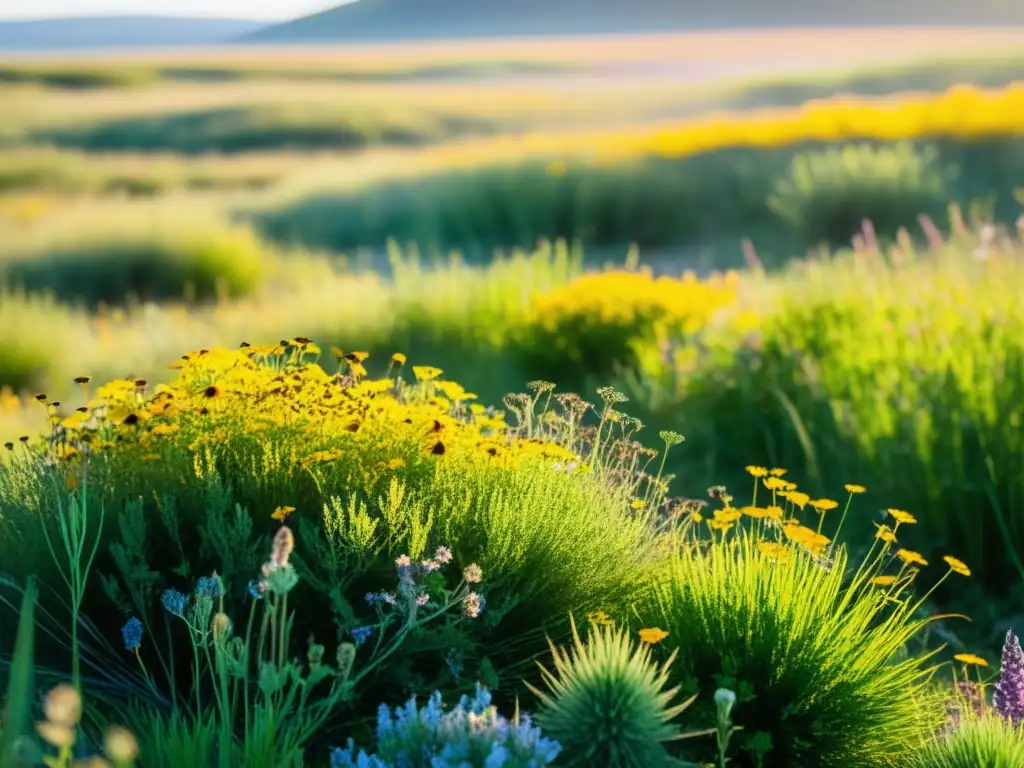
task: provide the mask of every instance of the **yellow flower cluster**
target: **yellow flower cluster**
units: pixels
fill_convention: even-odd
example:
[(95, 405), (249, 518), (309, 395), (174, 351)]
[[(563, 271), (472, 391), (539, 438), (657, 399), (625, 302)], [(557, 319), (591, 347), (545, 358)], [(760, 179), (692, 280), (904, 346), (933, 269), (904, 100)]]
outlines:
[[(519, 148), (520, 153), (543, 155), (590, 155), (599, 161), (615, 162), (643, 155), (681, 158), (733, 147), (774, 148), (812, 141), (832, 142), (854, 140), (894, 141), (923, 138), (981, 139), (991, 137), (1024, 135), (1024, 82), (1018, 82), (1001, 89), (990, 90), (959, 84), (940, 94), (898, 94), (886, 97), (838, 97), (810, 101), (797, 108), (771, 108), (751, 112), (715, 114), (656, 129), (640, 128), (627, 131), (529, 135)], [(564, 166), (551, 160), (552, 166), (564, 173)]]
[[(340, 354), (337, 372), (330, 373), (317, 362), (320, 352), (308, 339), (296, 339), (275, 347), (203, 350), (185, 355), (174, 367), (179, 370), (177, 379), (150, 392), (146, 381), (116, 380), (99, 387), (89, 404), (59, 422), (71, 445), (88, 442), (92, 450), (142, 450), (144, 458), (158, 460), (165, 447), (185, 445), (196, 457), (196, 472), (202, 474), (205, 451), (218, 451), (236, 438), (265, 439), (267, 448), (290, 471), (322, 467), (343, 459), (367, 472), (380, 474), (404, 468), (408, 462), (454, 460), (511, 466), (528, 459), (566, 460), (578, 457), (554, 442), (514, 438), (501, 412), (490, 413), (457, 383), (437, 380), (442, 372), (437, 368), (414, 367), (417, 382), (410, 384), (390, 372), (405, 359), (396, 354), (387, 378), (371, 379), (365, 376), (365, 353)], [(283, 518), (292, 510), (282, 507), (277, 513)]]
[(694, 331), (703, 326), (714, 312), (735, 302), (738, 276), (735, 272), (712, 276), (703, 281), (690, 271), (679, 278), (663, 276), (655, 278), (650, 271), (634, 271), (619, 270), (584, 275), (562, 287), (534, 297), (531, 307), (533, 319), (549, 331), (555, 331), (570, 317), (596, 324), (632, 327), (638, 324), (654, 325), (662, 323), (684, 331)]

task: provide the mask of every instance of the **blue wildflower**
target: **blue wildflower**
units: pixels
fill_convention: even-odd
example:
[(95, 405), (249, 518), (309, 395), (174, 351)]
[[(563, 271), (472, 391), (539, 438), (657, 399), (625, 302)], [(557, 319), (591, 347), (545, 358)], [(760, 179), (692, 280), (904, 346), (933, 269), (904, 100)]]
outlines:
[(255, 599), (261, 599), (264, 597), (264, 593), (259, 581), (255, 580), (251, 580), (248, 585), (248, 590), (251, 596)]
[(186, 600), (186, 596), (177, 590), (169, 589), (162, 594), (162, 603), (165, 610), (174, 615), (181, 616), (185, 610)]
[(144, 630), (142, 622), (138, 618), (132, 617), (121, 629), (124, 644), (126, 649), (132, 651), (136, 649), (140, 646)]
[(215, 576), (211, 577), (202, 577), (198, 579), (197, 588), (197, 592), (201, 597), (219, 598), (223, 596), (223, 586), (219, 577)]
[(373, 626), (365, 626), (354, 628), (351, 632), (357, 646), (362, 645), (373, 633)]
[(365, 594), (365, 600), (369, 605), (373, 606), (378, 602), (380, 598), (378, 594), (370, 592)]

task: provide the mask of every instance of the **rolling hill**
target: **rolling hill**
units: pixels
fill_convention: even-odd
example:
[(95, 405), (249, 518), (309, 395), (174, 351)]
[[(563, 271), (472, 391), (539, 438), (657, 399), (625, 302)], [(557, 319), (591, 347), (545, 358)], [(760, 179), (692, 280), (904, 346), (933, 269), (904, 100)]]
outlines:
[(246, 35), (266, 25), (265, 22), (233, 19), (144, 16), (110, 16), (104, 17), (61, 18), (0, 22), (0, 51), (62, 50), (107, 48), (202, 45), (223, 42)]
[(978, 26), (1024, 24), (1024, 3), (1019, 0), (898, 0), (860, 0), (854, 3), (826, 2), (819, 0), (657, 0), (439, 0), (358, 0), (341, 6), (281, 24), (266, 27), (243, 37), (245, 42), (323, 42), (335, 40), (394, 40), (449, 37), (563, 34), (596, 34), (746, 27), (850, 25), (895, 25)]

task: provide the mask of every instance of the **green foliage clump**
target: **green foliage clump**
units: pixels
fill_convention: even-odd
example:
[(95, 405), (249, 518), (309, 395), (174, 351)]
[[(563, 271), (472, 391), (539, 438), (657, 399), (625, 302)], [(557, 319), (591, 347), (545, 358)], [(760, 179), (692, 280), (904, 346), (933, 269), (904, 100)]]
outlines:
[[(906, 765), (922, 736), (942, 724), (942, 704), (926, 690), (930, 672), (920, 665), (928, 658), (905, 655), (907, 642), (924, 626), (906, 595), (888, 594), (868, 582), (872, 569), (862, 567), (851, 583), (844, 548), (818, 554), (773, 542), (773, 535), (752, 533), (741, 527), (734, 534), (706, 546), (697, 541), (686, 543), (664, 572), (643, 617), (668, 633), (663, 643), (679, 655), (671, 678), (688, 693), (724, 687), (737, 693), (732, 719), (742, 730), (731, 737), (743, 754), (732, 759), (735, 765), (780, 768), (798, 765), (829, 765), (845, 768)], [(726, 509), (717, 523), (725, 526), (740, 513)], [(811, 544), (815, 533), (797, 525), (791, 532), (803, 531)], [(703, 703), (707, 716), (714, 717), (707, 701)]]
[(649, 647), (636, 647), (625, 631), (609, 626), (594, 625), (585, 643), (574, 627), (572, 652), (550, 644), (555, 672), (541, 668), (547, 691), (531, 688), (542, 703), (536, 718), (542, 729), (562, 746), (562, 762), (574, 766), (607, 766), (611, 768), (658, 768), (675, 764), (668, 754), (667, 743), (683, 737), (673, 722), (697, 697), (678, 704), (672, 704), (679, 688), (668, 689), (669, 672), (675, 653), (662, 665), (655, 664)]
[[(545, 391), (509, 398), (521, 414), (519, 427), (471, 401), (473, 396), (429, 368), (414, 368), (419, 383), (364, 379), (361, 352), (342, 356), (340, 370), (332, 375), (312, 362), (313, 346), (305, 340), (281, 349), (212, 350), (187, 356), (179, 380), (148, 395), (146, 382), (116, 381), (99, 390), (84, 411), (62, 419), (56, 443), (45, 452), (75, 462), (80, 445), (89, 444), (87, 484), (117, 517), (96, 560), (112, 602), (94, 594), (86, 610), (98, 616), (145, 602), (132, 596), (179, 583), (183, 574), (216, 569), (242, 599), (241, 586), (259, 566), (260, 541), (282, 517), (293, 514), (305, 609), (297, 618), (296, 630), (326, 638), (364, 625), (377, 609), (365, 597), (393, 574), (395, 560), (405, 555), (418, 562), (439, 543), (450, 547), (461, 567), (477, 562), (488, 578), (487, 611), (468, 629), (447, 625), (415, 628), (398, 653), (366, 679), (370, 701), (384, 699), (387, 691), (460, 690), (469, 679), (481, 679), (502, 694), (532, 668), (529, 657), (543, 648), (544, 634), (563, 636), (569, 610), (626, 609), (642, 590), (642, 576), (659, 553), (651, 517), (629, 507), (646, 483), (629, 466), (641, 458), (628, 449), (615, 482), (599, 468), (618, 456), (624, 440), (607, 414), (598, 433), (577, 423), (583, 412), (570, 408), (559, 433), (551, 432), (560, 415), (533, 412)], [(5, 468), (0, 498), (0, 545), (6, 566), (19, 575), (37, 570), (46, 550), (39, 526), (53, 508), (52, 494), (68, 481), (63, 469), (35, 472), (40, 455)], [(563, 447), (559, 435), (594, 441), (592, 449)]]
[(941, 162), (938, 150), (935, 146), (917, 147), (913, 142), (903, 142), (893, 146), (847, 145), (800, 153), (793, 157), (787, 175), (775, 181), (767, 203), (770, 210), (782, 218), (807, 243), (825, 242), (844, 243), (861, 230), (864, 219), (870, 220), (878, 233), (891, 236), (901, 227), (911, 224), (922, 214), (934, 216), (940, 213), (954, 196), (956, 169)]
[(235, 107), (222, 107), (198, 111), (124, 117), (68, 127), (57, 126), (34, 131), (31, 136), (37, 143), (96, 152), (132, 151), (147, 152), (172, 152), (185, 155), (212, 153), (232, 154), (274, 150), (348, 150), (374, 145), (421, 145), (474, 132), (491, 132), (495, 128), (487, 119), (422, 113), (404, 114), (391, 112), (378, 114), (327, 105), (278, 104)]
[(917, 768), (1015, 768), (1024, 764), (1024, 727), (1012, 724), (1004, 718), (991, 715), (965, 717), (948, 732), (927, 742), (913, 765)]
[(269, 251), (249, 229), (205, 217), (148, 216), (129, 207), (95, 212), (136, 217), (90, 220), (84, 215), (46, 223), (10, 246), (0, 264), (0, 275), (10, 284), (31, 292), (46, 292), (63, 301), (95, 305), (101, 302), (114, 305), (130, 300), (188, 299), (205, 300), (220, 296), (242, 297), (254, 291), (269, 271), (272, 261)]
[[(664, 366), (665, 377), (653, 378), (633, 395), (651, 408), (646, 420), (685, 430), (689, 446), (701, 459), (708, 483), (733, 479), (729, 467), (741, 466), (750, 453), (806, 474), (819, 487), (861, 479), (877, 509), (891, 505), (921, 514), (920, 527), (929, 544), (937, 548), (955, 543), (990, 593), (997, 595), (1024, 576), (1019, 543), (1024, 535), (1024, 491), (1018, 461), (1024, 447), (1024, 318), (1019, 299), (1024, 289), (1018, 246), (1007, 246), (989, 235), (965, 232), (952, 242), (927, 253), (916, 253), (906, 246), (884, 255), (877, 251), (845, 253), (834, 258), (803, 264), (763, 285), (760, 320), (753, 332), (724, 335), (678, 366)], [(871, 532), (868, 519), (852, 520), (858, 532)], [(992, 556), (993, 541), (1000, 541), (1000, 555)], [(672, 467), (679, 476), (690, 468)]]

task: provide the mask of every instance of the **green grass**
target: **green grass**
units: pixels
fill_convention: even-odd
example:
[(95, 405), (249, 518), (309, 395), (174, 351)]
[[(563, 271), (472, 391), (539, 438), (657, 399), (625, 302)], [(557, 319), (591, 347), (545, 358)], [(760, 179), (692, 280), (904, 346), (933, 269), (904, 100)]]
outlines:
[(93, 152), (172, 152), (184, 155), (207, 153), (233, 154), (273, 150), (296, 151), (351, 150), (380, 145), (393, 146), (419, 146), (457, 139), (464, 136), (494, 133), (499, 129), (494, 121), (469, 115), (409, 114), (393, 111), (366, 111), (349, 107), (310, 103), (230, 107), (136, 116), (34, 131), (27, 136), (28, 142)]
[[(648, 407), (647, 418), (686, 433), (693, 463), (678, 467), (679, 476), (727, 481), (727, 472), (753, 453), (758, 461), (799, 471), (811, 479), (815, 493), (850, 482), (866, 485), (874, 505), (913, 511), (927, 542), (927, 558), (951, 547), (977, 571), (979, 580), (992, 595), (1010, 592), (1024, 577), (1019, 541), (1024, 532), (1024, 488), (1021, 475), (1022, 367), (1019, 243), (997, 239), (981, 245), (976, 234), (965, 231), (932, 252), (915, 253), (906, 242), (887, 256), (873, 249), (869, 239), (861, 251), (796, 265), (784, 275), (748, 286), (763, 317), (754, 333), (710, 340), (699, 354), (684, 352), (645, 381), (642, 373), (633, 392)], [(852, 521), (867, 533), (874, 516), (865, 516)]]
[(952, 199), (965, 204), (991, 195), (995, 215), (1010, 221), (1018, 209), (1011, 197), (1024, 167), (1024, 141), (1006, 140), (975, 144), (923, 141), (892, 146), (857, 143), (836, 147), (804, 146), (775, 150), (728, 149), (681, 160), (645, 158), (609, 166), (593, 165), (582, 159), (567, 161), (557, 174), (551, 171), (551, 159), (501, 160), (461, 169), (426, 173), (403, 179), (383, 179), (353, 186), (327, 183), (305, 190), (297, 186), (243, 210), (267, 236), (279, 241), (344, 251), (363, 246), (378, 246), (388, 237), (438, 251), (457, 247), (475, 258), (486, 258), (494, 247), (530, 246), (543, 236), (573, 239), (592, 247), (621, 247), (631, 242), (649, 250), (703, 245), (726, 233), (751, 237), (777, 258), (826, 241), (838, 245), (849, 242), (865, 218), (875, 220), (878, 235), (892, 238), (900, 226), (913, 223), (920, 213), (938, 218)]

